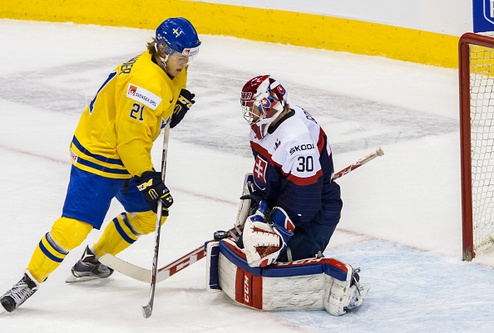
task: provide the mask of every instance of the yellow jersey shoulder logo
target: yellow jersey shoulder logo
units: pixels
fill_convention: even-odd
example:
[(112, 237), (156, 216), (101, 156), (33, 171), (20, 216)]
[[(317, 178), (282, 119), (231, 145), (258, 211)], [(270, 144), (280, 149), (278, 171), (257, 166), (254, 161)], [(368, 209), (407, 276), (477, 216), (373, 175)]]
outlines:
[(129, 84), (126, 95), (127, 97), (132, 99), (143, 104), (153, 110), (156, 110), (162, 99), (158, 96), (145, 89), (135, 85)]

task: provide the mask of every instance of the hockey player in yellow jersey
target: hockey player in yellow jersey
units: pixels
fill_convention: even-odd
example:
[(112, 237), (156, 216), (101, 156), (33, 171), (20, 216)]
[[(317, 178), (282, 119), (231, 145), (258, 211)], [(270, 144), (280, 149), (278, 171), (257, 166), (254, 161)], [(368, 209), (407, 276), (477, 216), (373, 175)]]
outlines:
[(72, 165), (69, 183), (61, 217), (55, 221), (50, 231), (43, 236), (35, 249), (21, 280), (0, 298), (1, 304), (8, 312), (12, 312), (28, 299), (60, 264), (69, 252), (81, 244), (93, 228), (100, 229), (113, 198), (117, 199), (126, 210), (108, 223), (99, 239), (94, 245), (86, 247), (81, 259), (72, 267), (73, 279), (105, 278), (111, 275), (112, 270), (99, 262), (98, 258), (107, 253), (114, 255), (126, 249), (141, 236), (155, 231), (158, 201), (162, 202), (162, 224), (166, 219), (173, 199), (159, 172), (154, 169), (151, 156), (151, 149), (162, 128), (168, 124), (172, 129), (180, 122), (194, 102), (195, 95), (186, 89), (188, 63), (198, 52), (201, 43), (194, 27), (186, 18), (169, 18), (157, 27), (155, 37), (148, 44), (145, 52), (117, 66), (108, 76), (83, 112), (73, 137), (70, 148)]

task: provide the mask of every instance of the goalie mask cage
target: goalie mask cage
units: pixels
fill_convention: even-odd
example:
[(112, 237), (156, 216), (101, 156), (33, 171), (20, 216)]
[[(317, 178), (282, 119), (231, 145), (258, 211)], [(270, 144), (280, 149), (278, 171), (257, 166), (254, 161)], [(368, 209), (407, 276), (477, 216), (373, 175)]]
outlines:
[(463, 260), (470, 261), (478, 254), (491, 249), (494, 244), (494, 33), (466, 33), (460, 37), (459, 46), (459, 67), (460, 121), (462, 216), (462, 250)]

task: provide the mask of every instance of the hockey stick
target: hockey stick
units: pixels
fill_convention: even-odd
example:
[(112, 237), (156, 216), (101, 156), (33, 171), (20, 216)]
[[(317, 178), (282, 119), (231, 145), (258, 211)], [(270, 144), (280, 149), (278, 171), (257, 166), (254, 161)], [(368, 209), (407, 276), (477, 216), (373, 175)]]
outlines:
[[(160, 268), (157, 270), (156, 283), (164, 281), (175, 274), (205, 257), (205, 245), (201, 245), (195, 249), (165, 266)], [(122, 274), (142, 282), (149, 283), (151, 279), (152, 272), (148, 269), (135, 265), (117, 257), (106, 254), (100, 258), (100, 261), (109, 267), (116, 270)]]
[[(147, 283), (150, 281), (152, 273), (149, 269), (146, 269), (130, 263), (122, 259), (108, 254), (106, 254), (99, 259), (103, 264), (131, 278)], [(158, 273), (156, 277), (156, 283), (163, 281), (185, 268), (205, 257), (204, 244), (171, 263), (163, 267), (158, 269)], [(334, 174), (333, 180), (337, 179), (356, 169), (375, 158), (384, 155), (383, 151), (379, 146), (376, 151), (360, 159), (356, 162), (348, 166)], [(231, 235), (233, 233), (238, 235), (239, 230), (234, 227), (228, 231), (219, 231), (215, 232), (214, 239), (220, 239), (227, 235)], [(238, 214), (242, 214), (240, 208)]]
[(372, 160), (377, 157), (384, 155), (384, 153), (380, 146), (374, 152), (364, 157), (363, 157), (356, 162), (348, 166), (334, 174), (333, 179), (334, 180), (335, 180), (341, 177), (358, 168), (364, 164)]
[[(156, 282), (161, 282), (172, 276), (178, 272), (198, 261), (205, 256), (204, 245), (202, 245), (171, 263), (157, 270)], [(149, 283), (151, 280), (152, 271), (133, 264), (132, 264), (117, 257), (109, 255), (105, 255), (102, 261), (106, 265), (111, 268), (115, 267), (120, 273), (142, 282)]]
[[(152, 264), (152, 269), (150, 283), (150, 294), (148, 303), (142, 307), (143, 316), (148, 319), (152, 314), (155, 295), (156, 284), (156, 280), (158, 268), (158, 261), (160, 241), (161, 228), (162, 210), (162, 202), (160, 199), (157, 206), (156, 221), (156, 234), (154, 252)], [(167, 158), (168, 144), (169, 138), (170, 120), (165, 126), (164, 130), (163, 147), (162, 151), (161, 172), (163, 184), (165, 182), (166, 174)]]

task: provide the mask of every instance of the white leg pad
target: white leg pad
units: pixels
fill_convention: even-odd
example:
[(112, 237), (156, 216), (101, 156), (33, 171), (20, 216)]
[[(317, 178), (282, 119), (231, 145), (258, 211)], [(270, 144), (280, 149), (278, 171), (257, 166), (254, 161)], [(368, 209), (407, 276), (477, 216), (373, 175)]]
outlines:
[(220, 288), (232, 299), (236, 302), (249, 307), (267, 311), (286, 310), (325, 310), (332, 315), (339, 316), (344, 314), (349, 310), (361, 305), (369, 289), (369, 285), (361, 285), (356, 281), (352, 281), (354, 271), (351, 266), (332, 258), (314, 258), (304, 259), (288, 263), (276, 263), (263, 268), (259, 267), (253, 268), (248, 265), (245, 253), (228, 238), (219, 242), (217, 281)]
[(360, 285), (358, 281), (354, 281), (353, 277), (354, 271), (350, 265), (346, 265), (348, 270), (346, 281), (342, 281), (328, 276), (329, 281), (324, 300), (324, 308), (331, 314), (337, 316), (343, 315), (349, 310), (360, 306), (363, 302), (371, 286), (367, 284)]

